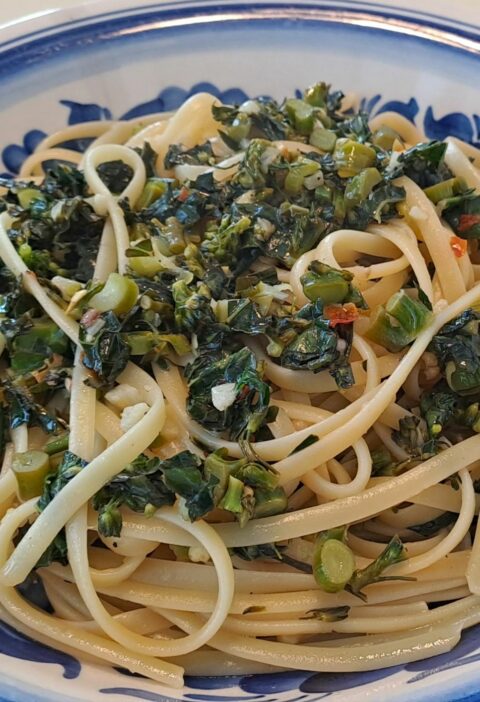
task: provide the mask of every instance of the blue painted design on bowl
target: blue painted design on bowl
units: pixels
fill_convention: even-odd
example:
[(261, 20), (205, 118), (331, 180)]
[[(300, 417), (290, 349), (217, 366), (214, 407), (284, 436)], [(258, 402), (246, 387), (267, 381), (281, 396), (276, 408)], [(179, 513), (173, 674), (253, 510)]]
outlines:
[(61, 666), (63, 669), (63, 677), (67, 679), (75, 679), (80, 675), (81, 665), (77, 659), (70, 655), (64, 652), (42, 644), (22, 634), (0, 620), (0, 653), (14, 658), (37, 663), (54, 664)]

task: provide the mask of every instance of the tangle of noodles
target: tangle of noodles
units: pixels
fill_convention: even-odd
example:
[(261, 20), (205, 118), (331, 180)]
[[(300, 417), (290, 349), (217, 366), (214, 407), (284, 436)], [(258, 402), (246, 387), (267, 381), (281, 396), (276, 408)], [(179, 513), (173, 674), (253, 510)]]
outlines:
[[(44, 643), (118, 665), (174, 688), (183, 686), (183, 675), (266, 673), (294, 668), (322, 672), (362, 671), (404, 663), (448, 651), (459, 641), (462, 630), (480, 622), (480, 495), (480, 285), (480, 151), (452, 137), (431, 145), (414, 125), (395, 112), (355, 118), (326, 100), (323, 83), (286, 104), (251, 100), (234, 109), (201, 92), (176, 111), (124, 122), (99, 121), (71, 126), (44, 139), (5, 189), (0, 225), (1, 283), (2, 416), (11, 422), (0, 470), (0, 616), (9, 624)], [(37, 570), (54, 613), (42, 612), (15, 588)], [(47, 469), (21, 471), (39, 455)]]

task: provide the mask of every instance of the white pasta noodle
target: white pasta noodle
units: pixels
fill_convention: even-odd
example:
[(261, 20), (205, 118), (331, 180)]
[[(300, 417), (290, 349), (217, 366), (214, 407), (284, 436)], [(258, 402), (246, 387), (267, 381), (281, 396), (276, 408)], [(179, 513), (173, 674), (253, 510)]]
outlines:
[[(391, 112), (376, 114), (362, 137), (340, 126), (350, 113), (319, 106), (322, 85), (301, 104), (250, 100), (232, 110), (207, 93), (194, 94), (178, 110), (122, 121), (95, 121), (70, 126), (45, 138), (25, 161), (0, 213), (0, 275), (19, 310), (2, 291), (0, 350), (2, 366), (1, 420), (10, 422), (0, 469), (0, 617), (26, 635), (70, 653), (124, 668), (178, 689), (185, 675), (244, 675), (294, 669), (341, 674), (398, 665), (446, 652), (457, 644), (464, 629), (480, 622), (480, 528), (474, 523), (480, 510), (480, 391), (478, 385), (480, 299), (477, 216), (461, 209), (467, 186), (480, 196), (480, 150), (453, 137), (446, 138), (440, 171), (429, 161), (428, 189), (414, 169), (421, 168), (426, 136), (404, 116)], [(39, 611), (16, 587), (37, 569), (54, 613)], [(39, 460), (38, 451), (49, 476), (22, 481), (23, 460)], [(48, 223), (49, 242), (37, 244), (43, 216)], [(448, 187), (461, 188), (459, 199), (450, 203)], [(345, 567), (349, 574), (341, 583), (332, 579)], [(349, 95), (342, 110), (359, 102)], [(404, 166), (413, 152), (416, 168)]]

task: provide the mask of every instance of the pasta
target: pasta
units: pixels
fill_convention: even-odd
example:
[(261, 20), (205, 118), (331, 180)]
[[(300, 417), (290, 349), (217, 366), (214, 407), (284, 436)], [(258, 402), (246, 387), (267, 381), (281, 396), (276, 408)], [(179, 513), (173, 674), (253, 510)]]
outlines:
[[(23, 632), (43, 642), (124, 667), (174, 688), (182, 687), (184, 674), (263, 673), (295, 668), (333, 672), (370, 670), (433, 656), (455, 647), (464, 629), (480, 622), (479, 508), (480, 450), (480, 300), (478, 245), (480, 237), (480, 151), (453, 138), (433, 143), (399, 114), (385, 113), (373, 118), (342, 107), (342, 96), (321, 83), (280, 104), (265, 98), (227, 107), (208, 94), (194, 95), (178, 111), (125, 122), (93, 122), (72, 126), (45, 139), (23, 165), (19, 177), (2, 180), (0, 227), (0, 353), (2, 357), (0, 509), (0, 616)], [(37, 574), (54, 613), (40, 610), (16, 589)]]

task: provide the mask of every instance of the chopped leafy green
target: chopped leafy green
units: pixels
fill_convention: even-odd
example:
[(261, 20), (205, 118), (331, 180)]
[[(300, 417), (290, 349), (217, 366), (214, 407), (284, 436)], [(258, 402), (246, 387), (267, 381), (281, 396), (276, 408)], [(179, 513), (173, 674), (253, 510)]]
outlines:
[(58, 328), (56, 324), (47, 317), (32, 320), (30, 327), (27, 325), (15, 335), (9, 346), (11, 367), (15, 374), (24, 375), (40, 368), (57, 353), (62, 356), (69, 351), (70, 345), (69, 341), (65, 334)]
[(64, 527), (55, 537), (35, 565), (35, 569), (46, 568), (54, 562), (58, 562), (60, 564), (65, 566), (68, 565), (68, 552)]
[(367, 598), (363, 591), (365, 587), (374, 583), (382, 582), (390, 580), (411, 580), (413, 579), (401, 576), (393, 576), (383, 575), (384, 571), (391, 566), (402, 561), (406, 558), (404, 546), (398, 536), (394, 536), (381, 554), (371, 563), (363, 569), (355, 571), (345, 589), (355, 595), (366, 601)]
[(458, 404), (458, 399), (450, 392), (441, 391), (437, 392), (426, 393), (422, 395), (420, 406), (422, 417), (425, 419), (429, 433), (432, 438), (436, 437), (442, 433), (454, 415)]
[(116, 378), (127, 365), (130, 353), (128, 343), (123, 339), (121, 334), (122, 326), (115, 314), (111, 311), (94, 316), (90, 316), (87, 321), (83, 318), (81, 322), (79, 339), (84, 352), (83, 361), (84, 366), (91, 372), (90, 383), (95, 387), (107, 387), (113, 383)]
[(449, 388), (462, 397), (476, 393), (480, 387), (480, 337), (479, 330), (480, 318), (478, 314), (472, 310), (467, 310), (440, 330), (433, 338), (428, 349), (433, 352), (437, 358)]
[(442, 529), (448, 527), (458, 519), (458, 515), (452, 512), (445, 512), (437, 518), (421, 524), (409, 526), (408, 529), (416, 533), (425, 538), (429, 538), (435, 535)]
[[(210, 430), (223, 431), (227, 430), (232, 439), (254, 435), (273, 413), (269, 409), (270, 389), (268, 384), (264, 382), (254, 354), (247, 348), (243, 348), (231, 354), (223, 353), (216, 359), (208, 352), (197, 357), (185, 370), (189, 391), (187, 402), (187, 408), (191, 417)], [(227, 383), (232, 385), (232, 402), (224, 409), (220, 410), (213, 404), (212, 389)]]
[(328, 369), (340, 387), (346, 388), (352, 385), (354, 381), (348, 359), (350, 353), (353, 335), (353, 323), (340, 324), (333, 327), (329, 321), (323, 317), (323, 306), (319, 299), (315, 304), (304, 307), (297, 316), (298, 321), (304, 320), (304, 331), (299, 330), (298, 334), (284, 349), (280, 357), (281, 366), (293, 369), (304, 369), (316, 372), (324, 369)]
[(49, 414), (45, 407), (36, 401), (34, 396), (27, 386), (12, 382), (7, 379), (3, 381), (3, 391), (6, 402), (9, 420), (9, 425), (10, 429), (14, 429), (24, 424), (31, 426), (36, 425), (41, 427), (45, 432), (52, 433), (57, 432), (61, 425), (59, 419)]
[(103, 182), (111, 192), (118, 195), (127, 187), (133, 176), (133, 169), (127, 164), (120, 160), (111, 161), (102, 163), (97, 167), (97, 173)]
[(401, 154), (398, 159), (397, 166), (394, 175), (397, 176), (403, 174), (410, 178), (423, 189), (432, 186), (439, 182), (450, 178), (452, 174), (444, 162), (444, 158), (447, 146), (446, 142), (433, 141), (416, 145)]
[(399, 420), (399, 429), (392, 432), (392, 439), (411, 456), (414, 457), (427, 458), (433, 455), (437, 452), (437, 444), (435, 438), (431, 438), (424, 420), (414, 415), (409, 415)]
[(282, 560), (282, 553), (286, 547), (278, 546), (272, 543), (268, 543), (266, 544), (262, 544), (244, 547), (236, 547), (232, 549), (232, 552), (244, 560), (251, 561), (263, 558), (278, 560)]
[(480, 197), (475, 191), (467, 190), (463, 193), (452, 197), (446, 200), (442, 209), (442, 216), (450, 225), (456, 234), (463, 239), (480, 239)]
[(142, 148), (136, 148), (135, 150), (140, 156), (145, 166), (147, 178), (152, 178), (157, 175), (156, 164), (158, 156), (157, 152), (153, 149), (148, 141), (145, 141), (142, 146)]
[(80, 458), (75, 454), (67, 450), (63, 456), (61, 462), (56, 471), (52, 471), (45, 479), (43, 492), (37, 503), (37, 508), (41, 513), (47, 506), (54, 498), (87, 464), (84, 460)]
[(305, 620), (314, 619), (324, 622), (329, 622), (341, 621), (348, 618), (350, 607), (346, 605), (327, 608), (321, 608), (309, 610), (305, 614), (309, 616), (300, 617)]

